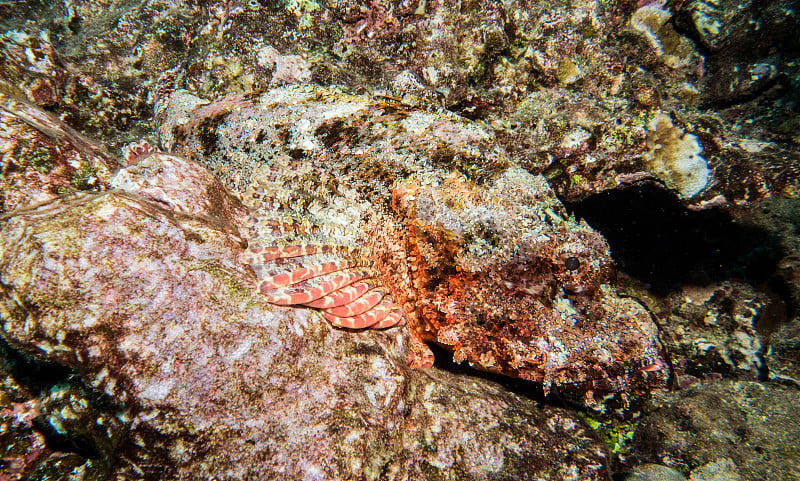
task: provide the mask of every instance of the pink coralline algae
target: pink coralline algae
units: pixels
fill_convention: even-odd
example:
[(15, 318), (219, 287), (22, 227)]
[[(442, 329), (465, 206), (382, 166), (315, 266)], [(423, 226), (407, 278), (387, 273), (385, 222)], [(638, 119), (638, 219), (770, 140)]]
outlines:
[(400, 29), (400, 21), (391, 11), (386, 9), (382, 0), (372, 0), (368, 8), (364, 12), (360, 12), (353, 23), (347, 23), (343, 26), (344, 32), (344, 40), (347, 42), (353, 42), (368, 39), (373, 39), (386, 38), (397, 33)]
[(265, 67), (273, 69), (272, 83), (276, 84), (283, 83), (297, 83), (309, 80), (311, 74), (309, 62), (298, 55), (282, 55), (274, 47), (268, 46), (258, 51), (258, 64)]
[(123, 159), (125, 165), (130, 165), (136, 163), (139, 158), (146, 156), (146, 155), (157, 151), (157, 149), (144, 139), (139, 141), (133, 142), (124, 145), (121, 150)]
[(411, 336), (411, 366), (430, 367), (434, 358), (424, 343), (432, 341), (452, 351), (455, 360), (485, 370), (570, 389), (614, 391), (646, 389), (664, 384), (666, 371), (654, 325), (647, 310), (632, 299), (618, 297), (610, 285), (611, 260), (604, 240), (587, 226), (570, 219), (542, 177), (534, 176), (515, 166), (482, 129), (455, 116), (415, 109), (397, 103), (341, 95), (329, 90), (300, 87), (225, 98), (210, 104), (179, 90), (158, 103), (159, 131), (165, 146), (209, 167), (249, 209), (248, 216), (238, 221), (248, 246), (241, 259), (256, 275), (255, 288), (269, 303), (317, 308), (334, 325), (347, 328), (392, 327), (404, 321)]
[(0, 88), (0, 214), (34, 203), (50, 200), (69, 192), (106, 190), (107, 185), (105, 181), (119, 165), (112, 155), (65, 125), (57, 118), (33, 105), (18, 92), (11, 88), (5, 89)]

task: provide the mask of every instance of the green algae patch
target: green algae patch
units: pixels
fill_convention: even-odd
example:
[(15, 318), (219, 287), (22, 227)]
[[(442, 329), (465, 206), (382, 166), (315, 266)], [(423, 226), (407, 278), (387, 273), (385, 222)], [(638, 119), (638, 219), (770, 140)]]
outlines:
[(253, 291), (252, 286), (246, 284), (240, 279), (243, 274), (233, 271), (213, 262), (204, 262), (189, 269), (192, 270), (198, 270), (209, 274), (219, 282), (227, 296), (237, 301), (244, 301), (248, 307), (258, 305), (252, 294)]
[(26, 152), (26, 159), (35, 170), (43, 174), (49, 173), (54, 164), (51, 152), (49, 149), (37, 146), (32, 148)]
[(610, 452), (616, 455), (624, 455), (630, 452), (632, 448), (632, 443), (635, 427), (633, 423), (620, 423), (613, 420), (605, 421), (600, 421), (580, 412), (579, 415), (602, 439), (607, 446)]
[(74, 171), (70, 179), (70, 186), (77, 190), (88, 190), (93, 189), (93, 179), (97, 179), (97, 169), (92, 166), (87, 162), (82, 162), (79, 168)]

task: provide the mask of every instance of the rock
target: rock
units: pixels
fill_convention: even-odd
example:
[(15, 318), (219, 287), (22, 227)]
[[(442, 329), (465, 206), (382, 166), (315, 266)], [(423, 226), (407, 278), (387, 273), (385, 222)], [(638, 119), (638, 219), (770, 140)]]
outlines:
[(645, 464), (638, 467), (625, 477), (625, 481), (686, 481), (686, 479), (680, 472), (665, 466), (654, 464)]
[(800, 306), (800, 239), (797, 234), (797, 227), (800, 223), (800, 201), (796, 198), (782, 198), (776, 197), (759, 202), (740, 216), (740, 222), (752, 225), (772, 234), (779, 243), (781, 256), (777, 261), (773, 277), (770, 283), (772, 287), (772, 304), (759, 315), (757, 327), (767, 340), (763, 355), (770, 379), (800, 386), (800, 321), (796, 315)]
[(641, 462), (661, 463), (686, 473), (692, 471), (692, 479), (737, 479), (721, 477), (723, 472), (738, 473), (744, 479), (763, 479), (786, 480), (794, 479), (800, 465), (796, 454), (800, 448), (800, 393), (795, 389), (772, 384), (746, 381), (720, 381), (708, 384), (694, 386), (676, 393), (668, 394), (655, 404), (655, 409), (640, 421), (633, 438), (635, 457)]
[(692, 471), (689, 481), (740, 481), (743, 479), (739, 474), (736, 466), (730, 458), (722, 458), (720, 460), (706, 464)]
[(780, 244), (782, 256), (778, 261), (775, 283), (776, 289), (783, 292), (788, 310), (796, 312), (800, 307), (800, 238), (797, 234), (800, 223), (800, 198), (789, 196), (766, 199), (753, 205), (751, 209), (740, 213), (739, 221), (753, 226), (773, 234)]
[[(147, 63), (159, 63), (170, 57), (161, 55), (149, 57), (148, 41), (153, 37), (137, 38), (145, 28), (152, 35), (156, 26), (144, 18), (156, 12), (148, 8), (134, 12), (124, 12), (125, 8), (120, 5), (94, 5), (90, 2), (77, 6), (53, 3), (52, 8), (37, 12), (40, 6), (28, 1), (29, 5), (16, 4), (14, 14), (23, 11), (34, 16), (36, 22), (43, 22), (40, 29), (29, 19), (9, 19), (13, 25), (0, 36), (0, 76), (4, 90), (10, 88), (17, 90), (22, 98), (35, 105), (47, 108), (58, 117), (78, 130), (101, 131), (105, 137), (119, 144), (137, 139), (144, 132), (151, 110), (147, 105), (148, 85), (146, 77), (153, 74)], [(75, 38), (68, 38), (77, 32), (81, 33)], [(84, 34), (92, 40), (84, 41)], [(173, 18), (173, 23), (180, 15)]]
[[(389, 95), (414, 105), (437, 105), (491, 126), (517, 162), (536, 174), (545, 173), (558, 194), (571, 202), (642, 179), (666, 179), (645, 167), (647, 125), (660, 115), (669, 115), (675, 127), (696, 138), (711, 171), (707, 189), (684, 197), (685, 202), (700, 207), (749, 203), (771, 195), (798, 191), (796, 135), (800, 121), (792, 108), (798, 68), (791, 62), (797, 18), (788, 1), (772, 1), (762, 10), (759, 2), (680, 2), (672, 12), (661, 2), (582, 0), (554, 9), (546, 3), (526, 2), (420, 2), (413, 0), (348, 3), (292, 2), (276, 7), (253, 1), (242, 5), (216, 0), (199, 5), (168, 1), (136, 6), (123, 2), (87, 2), (44, 9), (37, 1), (25, 0), (16, 8), (0, 5), (7, 20), (8, 34), (0, 38), (4, 61), (0, 62), (0, 74), (35, 103), (45, 105), (64, 120), (116, 147), (144, 138), (155, 144), (149, 122), (155, 98), (149, 94), (153, 83), (167, 70), (177, 69), (178, 85), (209, 99), (268, 88), (277, 83), (303, 81), (322, 86), (336, 85), (353, 92)], [(719, 32), (706, 28), (705, 40), (719, 45), (720, 51), (707, 52), (702, 40), (690, 41), (699, 13), (720, 24)], [(413, 93), (403, 80), (409, 74), (415, 79)], [(697, 106), (712, 102), (713, 110), (697, 110)]]
[(675, 14), (675, 24), (679, 30), (691, 36), (700, 44), (705, 54), (708, 71), (703, 82), (707, 102), (724, 104), (737, 103), (760, 94), (776, 83), (779, 73), (794, 69), (790, 64), (800, 44), (795, 33), (799, 22), (795, 3), (787, 0), (773, 0), (764, 2), (725, 0), (720, 1), (692, 0), (680, 4)]
[[(199, 191), (228, 195), (215, 189), (215, 179), (197, 165), (162, 153), (120, 172), (115, 183), (128, 189), (65, 196), (3, 217), (0, 252), (3, 337), (27, 357), (69, 367), (87, 389), (121, 406), (114, 421), (126, 434), (117, 444), (99, 453), (119, 479), (201, 478), (338, 479), (429, 479), (432, 475), (485, 478), (495, 475), (557, 479), (606, 479), (604, 446), (572, 412), (556, 408), (540, 407), (481, 380), (462, 378), (435, 369), (422, 371), (406, 368), (403, 330), (351, 333), (332, 328), (314, 311), (268, 305), (251, 292), (252, 274), (236, 259), (243, 246), (232, 222), (236, 209), (218, 209), (218, 203), (192, 203)], [(64, 433), (78, 443), (83, 438), (75, 427), (63, 426)], [(59, 412), (76, 412), (79, 406), (67, 403)], [(56, 389), (46, 399), (66, 399)], [(51, 427), (64, 422), (48, 416)], [(223, 201), (234, 207), (239, 204), (232, 198)]]
[(662, 313), (662, 335), (672, 357), (673, 365), (681, 383), (689, 383), (708, 376), (730, 376), (753, 380), (757, 378), (762, 365), (761, 356), (764, 339), (756, 330), (756, 322), (759, 316), (770, 304), (770, 299), (745, 283), (725, 282), (706, 286), (685, 286), (682, 290), (671, 295), (664, 305), (672, 307), (672, 313)]
[[(108, 471), (108, 466), (86, 457), (94, 454), (89, 443), (86, 450), (79, 453), (65, 438), (44, 433), (51, 428), (44, 418), (54, 416), (61, 418), (60, 413), (73, 414), (68, 408), (62, 411), (57, 405), (64, 404), (50, 396), (50, 404), (43, 407), (42, 398), (48, 398), (47, 394), (37, 396), (38, 386), (49, 384), (43, 372), (34, 368), (14, 353), (4, 341), (0, 339), (0, 459), (0, 479), (39, 479), (43, 478), (79, 480), (86, 479), (104, 479)], [(100, 426), (91, 422), (82, 426), (84, 432)], [(15, 378), (23, 379), (33, 386), (30, 390), (17, 382)]]
[(0, 90), (0, 140), (2, 144), (2, 168), (0, 172), (0, 214), (28, 205), (53, 199), (60, 195), (72, 192), (105, 190), (112, 171), (120, 166), (111, 154), (91, 142), (50, 114), (23, 99), (20, 93), (10, 88)]
[(769, 378), (774, 381), (788, 383), (800, 388), (800, 318), (796, 318), (776, 329), (769, 337), (769, 344), (764, 356)]
[[(252, 277), (236, 268), (242, 206), (189, 161), (139, 148), (157, 141), (152, 117), (159, 79), (171, 75), (177, 85), (209, 98), (254, 91), (300, 80), (418, 108), (445, 107), (490, 129), (515, 163), (544, 176), (559, 198), (575, 201), (640, 182), (673, 190), (691, 209), (728, 208), (779, 235), (784, 252), (775, 276), (755, 289), (734, 278), (708, 287), (708, 297), (669, 296), (662, 308), (656, 301), (645, 304), (660, 317), (661, 336), (683, 384), (706, 383), (667, 397), (666, 405), (643, 408), (638, 442), (623, 469), (647, 459), (697, 477), (724, 475), (758, 479), (774, 465), (774, 477), (790, 479), (794, 413), (787, 404), (799, 382), (797, 309), (800, 304), (795, 205), (800, 189), (797, 8), (792, 0), (639, 1), (509, 2), (433, 2), (406, 0), (345, 2), (117, 1), (48, 2), (21, 0), (0, 5), (0, 228), (29, 225), (33, 236), (52, 235), (32, 257), (13, 257), (23, 276), (0, 271), (1, 332), (27, 362), (1, 379), (2, 478), (123, 479), (226, 476), (225, 469), (250, 469), (223, 447), (263, 455), (257, 469), (288, 479), (277, 471), (305, 441), (307, 467), (331, 453), (320, 439), (344, 443), (334, 457), (352, 465), (323, 465), (324, 474), (350, 473), (359, 462), (368, 478), (387, 465), (385, 477), (490, 477), (470, 464), (468, 451), (502, 453), (507, 477), (603, 478), (608, 458), (571, 412), (522, 400), (487, 381), (461, 378), (434, 368), (423, 373), (406, 369), (404, 335), (394, 331), (350, 334), (330, 329), (311, 311), (270, 307), (249, 294)], [(709, 169), (706, 186), (698, 192), (670, 179), (670, 170), (653, 164), (658, 119), (668, 115), (678, 137), (694, 141)], [(741, 383), (766, 393), (761, 400), (728, 405), (731, 389), (707, 384), (722, 376), (741, 380), (768, 379), (785, 384)], [(700, 402), (716, 403), (736, 423), (757, 426), (757, 413), (777, 417), (774, 430), (761, 426), (744, 440)], [(135, 256), (141, 267), (158, 266), (164, 276), (148, 284), (149, 274), (100, 261), (93, 249)], [(123, 159), (142, 161), (110, 182), (120, 162), (81, 135), (97, 136), (109, 150), (128, 144)], [(596, 396), (597, 413), (631, 412), (627, 392), (617, 400)], [(115, 304), (117, 300), (149, 300), (161, 286), (160, 312), (138, 316), (148, 305)], [(116, 219), (101, 219), (111, 211), (125, 215), (117, 228), (139, 222), (155, 231), (112, 232)], [(302, 414), (323, 433), (312, 440), (289, 417)], [(253, 349), (287, 358), (286, 363), (252, 364)], [(29, 292), (19, 287), (39, 273), (54, 275)], [(2, 237), (2, 262), (11, 261), (15, 238)], [(682, 429), (695, 414), (704, 419), (696, 435)], [(381, 390), (402, 389), (381, 412)], [(141, 343), (136, 336), (148, 330), (171, 333)], [(238, 361), (229, 360), (246, 339), (256, 339)], [(534, 466), (513, 455), (516, 447), (533, 453)], [(645, 432), (667, 432), (652, 449)], [(62, 258), (97, 264), (60, 267)], [(328, 394), (331, 385), (340, 390), (315, 404), (307, 399)], [(344, 408), (332, 422), (331, 398)], [(653, 294), (641, 287), (631, 298), (643, 300)], [(86, 327), (82, 314), (104, 313)], [(451, 423), (433, 433), (437, 415)], [(301, 366), (290, 365), (289, 359), (309, 359)], [(192, 312), (207, 324), (189, 323)], [(309, 395), (297, 403), (299, 385)], [(192, 382), (166, 389), (175, 379)], [(240, 379), (234, 388), (219, 380)], [(147, 243), (163, 239), (161, 250)]]

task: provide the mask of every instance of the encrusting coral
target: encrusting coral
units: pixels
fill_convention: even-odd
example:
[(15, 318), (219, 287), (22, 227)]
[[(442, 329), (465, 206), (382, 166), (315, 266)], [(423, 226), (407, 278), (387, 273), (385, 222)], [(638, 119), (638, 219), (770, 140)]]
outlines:
[(686, 133), (678, 127), (674, 126), (669, 116), (664, 114), (657, 114), (648, 125), (647, 145), (649, 150), (645, 155), (645, 165), (648, 170), (666, 183), (668, 187), (675, 189), (685, 198), (689, 198), (699, 193), (707, 185), (709, 177), (709, 170), (706, 161), (700, 154), (702, 150), (696, 136)]

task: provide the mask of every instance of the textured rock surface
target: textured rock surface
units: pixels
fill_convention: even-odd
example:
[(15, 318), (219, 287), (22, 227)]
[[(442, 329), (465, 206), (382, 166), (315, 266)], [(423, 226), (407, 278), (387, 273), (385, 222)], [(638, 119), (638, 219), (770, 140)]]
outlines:
[(106, 190), (106, 181), (119, 165), (109, 153), (84, 138), (55, 117), (20, 98), (20, 93), (13, 90), (0, 80), (0, 173), (0, 214), (34, 203), (53, 199), (60, 195), (77, 191)]
[(781, 257), (776, 265), (777, 285), (785, 292), (787, 308), (795, 312), (800, 311), (800, 234), (800, 198), (793, 198), (773, 198), (760, 202), (741, 214), (740, 220), (745, 223), (750, 224), (773, 234), (780, 244), (781, 250)]
[[(791, 61), (798, 18), (789, 1), (751, 2), (679, 2), (673, 12), (660, 1), (447, 2), (410, 0), (342, 2), (279, 2), (213, 1), (196, 4), (166, 0), (155, 2), (56, 2), (50, 9), (33, 0), (21, 2), (17, 8), (0, 4), (9, 34), (0, 40), (5, 55), (0, 72), (31, 99), (55, 110), (73, 125), (96, 132), (117, 146), (150, 134), (147, 123), (153, 103), (147, 91), (162, 72), (179, 65), (184, 87), (208, 98), (305, 80), (318, 85), (342, 85), (356, 92), (388, 93), (413, 104), (437, 104), (491, 126), (522, 165), (536, 173), (545, 172), (559, 194), (574, 200), (646, 177), (670, 181), (671, 174), (647, 169), (645, 141), (649, 121), (668, 113), (676, 127), (697, 138), (712, 172), (706, 189), (684, 197), (696, 205), (734, 205), (797, 190), (797, 65)], [(719, 99), (710, 111), (696, 109), (710, 98)]]
[[(94, 471), (102, 476), (104, 470), (91, 467), (92, 463), (79, 454), (54, 452), (53, 447), (49, 446), (39, 426), (33, 424), (41, 414), (40, 404), (34, 396), (15, 382), (12, 376), (4, 369), (0, 369), (0, 378), (3, 382), (0, 386), (0, 459), (0, 479), (30, 479), (37, 472), (68, 473), (74, 469), (79, 472)], [(5, 365), (8, 361), (6, 349), (2, 349)]]
[(761, 356), (764, 339), (756, 330), (756, 321), (765, 312), (770, 300), (746, 284), (729, 282), (700, 287), (688, 286), (671, 296), (665, 303), (672, 306), (672, 312), (662, 314), (663, 318), (662, 338), (672, 355), (673, 365), (682, 382), (693, 382), (693, 378), (702, 378), (707, 375), (717, 375), (732, 376), (743, 379), (756, 379), (762, 366)]
[(625, 478), (625, 481), (686, 481), (686, 478), (680, 472), (668, 467), (654, 464), (646, 464), (637, 468)]
[[(722, 381), (706, 385), (696, 386), (666, 396), (657, 403), (657, 409), (641, 421), (634, 436), (634, 448), (637, 456), (649, 462), (666, 464), (687, 474), (697, 468), (707, 465), (702, 471), (708, 473), (723, 471), (737, 473), (744, 479), (763, 479), (786, 480), (795, 479), (800, 466), (797, 456), (800, 425), (800, 394), (796, 389), (770, 384)], [(693, 479), (704, 479), (699, 471)], [(725, 459), (732, 461), (731, 467)]]
[(783, 0), (753, 1), (717, 0), (692, 0), (680, 3), (675, 12), (675, 25), (698, 43), (705, 56), (705, 66), (709, 71), (705, 78), (703, 88), (706, 103), (728, 104), (740, 102), (744, 99), (752, 98), (775, 86), (781, 76), (786, 77), (795, 69), (792, 63), (800, 46), (795, 30), (798, 23), (798, 13), (794, 2)]
[(765, 354), (765, 361), (770, 379), (788, 383), (800, 388), (800, 318), (795, 318), (789, 322), (780, 326), (771, 334), (768, 349)]

